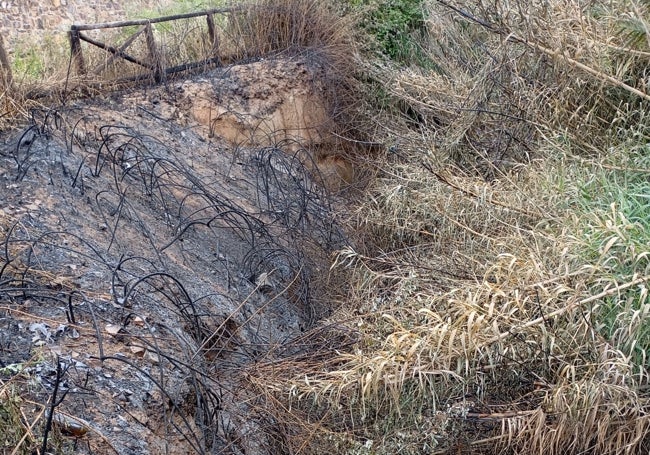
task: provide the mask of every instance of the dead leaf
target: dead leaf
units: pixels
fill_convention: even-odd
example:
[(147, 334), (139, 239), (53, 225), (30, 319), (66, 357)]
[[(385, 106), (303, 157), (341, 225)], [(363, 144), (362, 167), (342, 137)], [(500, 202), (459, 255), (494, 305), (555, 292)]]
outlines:
[(78, 437), (84, 436), (88, 432), (90, 428), (90, 424), (86, 421), (82, 419), (65, 415), (58, 413), (56, 413), (53, 418), (53, 423), (59, 426), (62, 432), (63, 433), (71, 436)]
[(51, 333), (49, 329), (49, 325), (42, 323), (31, 323), (28, 330), (34, 334), (31, 341), (35, 343), (44, 338), (46, 342), (47, 341), (51, 341)]
[(114, 336), (118, 334), (121, 330), (122, 329), (121, 325), (110, 324), (106, 324), (105, 329), (107, 333)]
[(156, 354), (152, 352), (147, 352), (146, 358), (154, 364), (159, 364), (160, 362), (160, 357)]
[(129, 350), (135, 355), (139, 357), (143, 357), (146, 351), (146, 350), (144, 347), (140, 346), (129, 346)]

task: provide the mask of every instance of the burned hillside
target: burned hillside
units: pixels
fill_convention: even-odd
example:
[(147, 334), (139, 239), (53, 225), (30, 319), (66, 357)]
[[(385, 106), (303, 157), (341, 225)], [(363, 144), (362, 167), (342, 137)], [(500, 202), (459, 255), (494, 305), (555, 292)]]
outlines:
[[(247, 366), (320, 350), (344, 349), (355, 338), (350, 333), (314, 327), (316, 322), (331, 312), (326, 285), (329, 255), (349, 242), (338, 222), (344, 207), (323, 182), (309, 148), (314, 142), (286, 136), (287, 124), (281, 126), (283, 137), (277, 141), (267, 129), (265, 142), (233, 143), (192, 114), (192, 106), (201, 102), (196, 87), (226, 87), (236, 69), (218, 69), (197, 79), (34, 111), (28, 126), (4, 135), (0, 154), (2, 187), (0, 222), (3, 241), (0, 275), (0, 368), (22, 368), (22, 374), (12, 380), (18, 389), (29, 388), (35, 413), (46, 412), (45, 403), (58, 392), (53, 428), (54, 434), (76, 432), (90, 436), (76, 446), (77, 453), (273, 453), (274, 422), (250, 392), (246, 377)], [(306, 69), (304, 61), (259, 62), (254, 83), (278, 65)], [(283, 88), (273, 78), (274, 90), (294, 90), (306, 82), (288, 74)], [(239, 128), (247, 126), (244, 110), (234, 109), (234, 94), (221, 95), (230, 99), (229, 114), (240, 119)]]

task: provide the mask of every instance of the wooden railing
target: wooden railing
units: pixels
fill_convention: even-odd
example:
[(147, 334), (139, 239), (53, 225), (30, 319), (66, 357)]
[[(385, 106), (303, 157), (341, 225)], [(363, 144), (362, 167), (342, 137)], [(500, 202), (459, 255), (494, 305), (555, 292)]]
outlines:
[[(151, 77), (157, 82), (163, 82), (169, 74), (187, 70), (211, 63), (219, 63), (219, 40), (215, 25), (214, 16), (218, 14), (229, 14), (237, 11), (241, 8), (232, 7), (213, 9), (197, 12), (173, 15), (149, 19), (110, 22), (94, 24), (72, 25), (69, 32), (70, 48), (76, 71), (80, 75), (92, 74), (97, 76), (104, 71), (117, 59), (122, 59), (145, 69), (147, 77)], [(164, 60), (161, 56), (161, 51), (154, 35), (152, 24), (195, 18), (205, 16), (210, 47), (209, 58), (198, 62), (188, 62), (172, 67), (165, 67)], [(87, 36), (83, 31), (130, 27), (141, 26), (118, 47), (115, 47)], [(91, 70), (88, 70), (81, 45), (82, 41), (99, 48), (111, 54), (109, 58)], [(148, 58), (137, 58), (126, 52), (141, 34), (145, 36)]]

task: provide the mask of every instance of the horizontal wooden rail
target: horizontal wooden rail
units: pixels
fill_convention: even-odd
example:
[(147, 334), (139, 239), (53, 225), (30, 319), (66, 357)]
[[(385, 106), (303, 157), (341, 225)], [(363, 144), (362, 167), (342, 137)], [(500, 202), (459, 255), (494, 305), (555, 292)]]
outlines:
[(220, 14), (234, 12), (242, 10), (242, 7), (227, 7), (225, 8), (221, 8), (206, 10), (198, 12), (187, 13), (160, 17), (156, 18), (135, 20), (110, 22), (94, 24), (75, 24), (71, 26), (71, 30), (76, 30), (81, 31), (114, 28), (138, 25), (144, 25), (170, 21), (181, 19), (185, 19), (216, 14)]

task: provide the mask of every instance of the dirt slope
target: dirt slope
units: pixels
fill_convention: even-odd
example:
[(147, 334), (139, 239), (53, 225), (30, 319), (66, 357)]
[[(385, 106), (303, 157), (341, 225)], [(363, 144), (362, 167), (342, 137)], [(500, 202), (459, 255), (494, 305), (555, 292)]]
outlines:
[[(335, 142), (329, 141), (326, 105), (318, 99), (318, 71), (299, 60), (282, 60), (217, 70), (200, 78), (37, 112), (26, 129), (2, 133), (0, 155), (0, 388), (8, 394), (8, 382), (33, 404), (23, 403), (24, 412), (42, 428), (48, 411), (44, 408), (56, 390), (62, 402), (57, 406), (52, 444), (82, 453), (156, 454), (161, 453), (274, 453), (274, 423), (245, 382), (247, 366), (308, 351), (309, 329), (329, 311), (323, 290), (328, 255), (347, 242), (334, 215), (344, 210), (320, 183), (319, 169), (335, 169), (329, 187), (341, 188), (351, 177), (351, 167), (335, 153)], [(75, 432), (79, 438), (60, 435)]]

